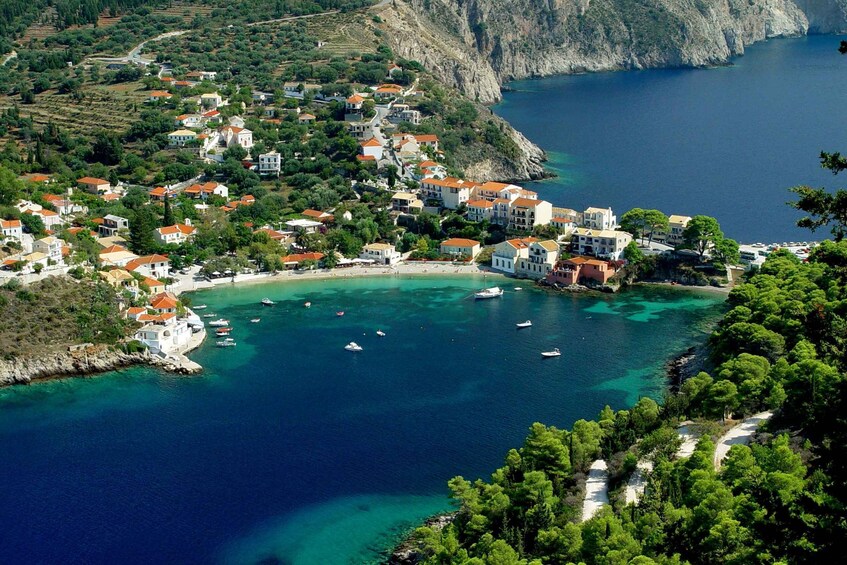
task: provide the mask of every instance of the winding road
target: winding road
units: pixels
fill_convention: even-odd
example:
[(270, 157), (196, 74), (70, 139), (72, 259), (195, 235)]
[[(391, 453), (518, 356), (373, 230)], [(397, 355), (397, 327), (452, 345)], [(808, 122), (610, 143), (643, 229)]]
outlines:
[(722, 436), (716, 445), (714, 457), (714, 465), (716, 470), (720, 470), (721, 465), (733, 445), (747, 445), (761, 424), (769, 420), (773, 416), (773, 411), (765, 411), (746, 418), (739, 424), (733, 427)]
[(608, 490), (608, 473), (606, 460), (599, 459), (592, 462), (586, 482), (586, 490), (582, 514), (582, 522), (589, 520), (605, 505), (609, 505)]

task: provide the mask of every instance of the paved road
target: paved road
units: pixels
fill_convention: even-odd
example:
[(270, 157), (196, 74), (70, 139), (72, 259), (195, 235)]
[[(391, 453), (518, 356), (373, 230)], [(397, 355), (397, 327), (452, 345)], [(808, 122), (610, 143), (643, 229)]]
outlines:
[(609, 504), (608, 493), (608, 474), (606, 461), (599, 459), (592, 463), (586, 483), (586, 493), (583, 505), (582, 520), (584, 522), (590, 519), (599, 511), (602, 506)]
[(744, 445), (748, 444), (760, 425), (768, 420), (772, 417), (773, 412), (769, 411), (765, 411), (746, 418), (739, 424), (729, 430), (719, 441), (716, 446), (714, 458), (714, 463), (716, 470), (719, 470), (730, 449), (733, 445)]

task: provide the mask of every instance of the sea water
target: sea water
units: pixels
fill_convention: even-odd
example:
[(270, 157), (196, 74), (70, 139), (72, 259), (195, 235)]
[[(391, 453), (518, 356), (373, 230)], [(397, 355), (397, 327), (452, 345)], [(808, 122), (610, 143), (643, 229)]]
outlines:
[[(624, 409), (644, 394), (659, 398), (664, 387), (663, 366), (668, 358), (701, 340), (724, 308), (721, 295), (659, 288), (634, 289), (615, 296), (559, 294), (503, 279), (397, 277), (223, 287), (190, 295), (195, 304), (207, 303), (206, 312), (229, 319), (238, 347), (220, 349), (211, 337), (192, 357), (206, 368), (200, 377), (178, 377), (139, 367), (93, 378), (60, 380), (0, 390), (0, 555), (5, 563), (258, 563), (324, 564), (377, 562), (400, 536), (426, 517), (451, 508), (445, 481), (454, 476), (486, 477), (501, 464), (507, 449), (519, 446), (533, 421), (569, 428), (576, 419), (594, 417), (605, 404)], [(473, 290), (499, 283), (507, 290), (502, 299), (473, 300)], [(544, 360), (539, 353), (558, 346), (563, 356)], [(352, 340), (365, 349), (355, 354), (343, 349)], [(532, 319), (530, 329), (516, 329), (516, 322)], [(263, 296), (276, 301), (275, 307), (260, 306)]]
[(667, 214), (716, 216), (727, 235), (747, 243), (794, 241), (828, 238), (828, 229), (815, 235), (794, 225), (802, 214), (785, 204), (795, 198), (787, 189), (798, 184), (840, 189), (844, 183), (819, 166), (820, 151), (844, 152), (847, 142), (843, 94), (847, 89), (847, 59), (837, 52), (841, 37), (812, 36), (773, 40), (748, 47), (744, 56), (733, 59), (731, 66), (713, 69), (670, 69), (563, 76), (515, 82), (495, 111), (549, 153), (548, 168), (558, 177), (525, 185), (555, 205), (582, 210), (589, 206), (612, 207), (619, 215), (632, 208), (658, 208)]

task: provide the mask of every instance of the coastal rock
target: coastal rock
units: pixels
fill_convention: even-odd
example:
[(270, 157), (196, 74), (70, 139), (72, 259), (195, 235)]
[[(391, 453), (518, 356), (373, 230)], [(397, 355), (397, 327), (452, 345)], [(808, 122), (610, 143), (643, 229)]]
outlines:
[[(411, 534), (395, 548), (385, 565), (414, 565), (422, 562), (423, 558)], [(449, 524), (456, 518), (456, 513), (451, 513), (434, 516), (426, 520), (422, 526), (429, 527), (436, 531), (440, 531)]]
[(151, 355), (147, 350), (131, 353), (127, 353), (113, 346), (102, 344), (88, 344), (72, 347), (67, 350), (36, 357), (24, 357), (0, 360), (0, 386), (19, 384), (27, 384), (33, 381), (75, 376), (83, 376), (105, 372), (140, 364), (148, 364), (160, 366), (167, 370), (166, 364), (160, 359)]

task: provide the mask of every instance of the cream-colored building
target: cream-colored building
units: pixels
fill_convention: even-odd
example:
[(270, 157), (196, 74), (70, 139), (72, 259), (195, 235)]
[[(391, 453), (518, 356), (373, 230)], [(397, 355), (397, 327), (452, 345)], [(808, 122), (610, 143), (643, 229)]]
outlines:
[(451, 238), (441, 243), (440, 249), (441, 255), (464, 256), (474, 259), (480, 252), (480, 242), (474, 240), (461, 238)]
[(552, 218), (552, 204), (547, 201), (520, 197), (511, 202), (509, 210), (509, 228), (513, 230), (522, 231), (530, 231), (537, 226), (549, 224)]
[(529, 256), (529, 246), (538, 239), (530, 237), (528, 238), (518, 238), (504, 241), (496, 245), (492, 257), (492, 268), (510, 274), (515, 274), (515, 268), (516, 264), (520, 258), (525, 258)]
[(573, 233), (572, 240), (572, 249), (574, 253), (581, 255), (588, 255), (615, 260), (620, 259), (626, 246), (632, 241), (632, 236), (627, 232), (615, 230), (596, 230), (588, 228), (576, 228)]
[(423, 207), (423, 202), (415, 194), (404, 192), (397, 192), (392, 197), (392, 210), (398, 212), (409, 214), (419, 213)]
[(611, 208), (604, 208), (588, 207), (583, 213), (583, 227), (598, 230), (610, 230), (615, 228), (617, 224), (617, 219)]
[(555, 267), (558, 257), (560, 249), (558, 243), (552, 240), (531, 242), (529, 246), (527, 257), (520, 257), (517, 261), (515, 269), (515, 276), (522, 277), (538, 280), (547, 276)]
[(369, 260), (373, 260), (376, 264), (385, 265), (393, 265), (399, 262), (401, 258), (401, 254), (397, 252), (394, 246), (386, 243), (372, 243), (364, 246), (360, 255), (360, 259)]

